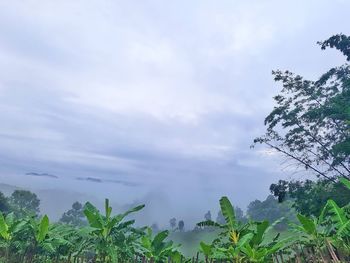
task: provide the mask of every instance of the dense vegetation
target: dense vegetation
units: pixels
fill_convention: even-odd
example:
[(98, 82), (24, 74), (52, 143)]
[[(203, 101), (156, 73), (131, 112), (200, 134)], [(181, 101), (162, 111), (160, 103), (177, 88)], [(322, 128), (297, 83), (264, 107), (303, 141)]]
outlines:
[[(134, 220), (126, 220), (129, 214), (140, 211), (144, 206), (137, 206), (121, 214), (113, 215), (107, 198), (105, 202), (105, 210), (102, 214), (97, 208), (88, 202), (84, 206), (82, 210), (86, 220), (82, 220), (78, 225), (74, 219), (68, 223), (50, 223), (49, 218), (45, 215), (40, 218), (26, 209), (22, 210), (25, 214), (18, 215), (14, 212), (0, 214), (1, 255), (4, 262), (136, 262), (140, 261), (163, 262), (184, 262), (194, 260), (240, 262), (283, 262), (289, 260), (320, 262), (348, 262), (350, 258), (350, 204), (340, 207), (334, 200), (329, 199), (318, 217), (297, 214), (297, 222), (289, 225), (287, 230), (277, 233), (275, 227), (283, 218), (270, 224), (267, 220), (256, 221), (252, 220), (238, 221), (236, 215), (235, 210), (227, 197), (221, 197), (220, 202), (221, 212), (224, 219), (222, 223), (212, 221), (207, 215), (206, 220), (197, 224), (201, 228), (218, 229), (216, 239), (210, 244), (199, 242), (199, 251), (201, 255), (194, 259), (184, 257), (179, 251), (179, 246), (168, 240), (169, 231), (165, 230), (154, 233), (150, 227), (138, 228), (134, 226)], [(340, 182), (350, 190), (350, 181), (343, 178)], [(81, 218), (78, 214), (74, 218)], [(78, 208), (74, 203), (73, 208)]]
[[(40, 200), (30, 191), (17, 190), (8, 198), (0, 193), (0, 259), (4, 262), (167, 262), (188, 262), (192, 261), (219, 262), (350, 262), (350, 74), (350, 66), (346, 64), (340, 67), (330, 69), (316, 81), (309, 81), (288, 71), (274, 71), (275, 80), (283, 83), (283, 88), (280, 94), (274, 97), (277, 105), (265, 120), (267, 131), (265, 135), (255, 140), (256, 143), (262, 143), (283, 154), (300, 167), (313, 172), (320, 178), (316, 181), (280, 181), (269, 188), (273, 194), (263, 201), (256, 200), (249, 205), (245, 216), (240, 208), (234, 207), (226, 196), (220, 199), (220, 211), (215, 222), (209, 210), (205, 215), (205, 221), (198, 223), (194, 231), (211, 231), (215, 237), (211, 243), (198, 242), (198, 253), (190, 259), (180, 253), (180, 246), (169, 240), (170, 230), (160, 230), (154, 225), (150, 227), (135, 227), (135, 221), (127, 217), (143, 209), (143, 205), (137, 206), (123, 213), (114, 215), (108, 199), (105, 200), (105, 208), (102, 212), (89, 202), (84, 205), (77, 202), (72, 205), (72, 209), (63, 214), (59, 222), (51, 223), (47, 215), (39, 216)], [(319, 44), (322, 48), (333, 47), (341, 51), (350, 60), (350, 38), (344, 35), (337, 35)], [(184, 221), (173, 218), (169, 221), (172, 231), (184, 231)]]

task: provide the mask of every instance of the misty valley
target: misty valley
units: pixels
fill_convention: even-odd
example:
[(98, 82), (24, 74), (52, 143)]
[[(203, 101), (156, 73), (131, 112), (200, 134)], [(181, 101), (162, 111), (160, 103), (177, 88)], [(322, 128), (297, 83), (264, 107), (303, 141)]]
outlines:
[(350, 63), (349, 0), (316, 1), (276, 0), (173, 1), (151, 0), (146, 1), (88, 0), (0, 0), (0, 263), (350, 263)]

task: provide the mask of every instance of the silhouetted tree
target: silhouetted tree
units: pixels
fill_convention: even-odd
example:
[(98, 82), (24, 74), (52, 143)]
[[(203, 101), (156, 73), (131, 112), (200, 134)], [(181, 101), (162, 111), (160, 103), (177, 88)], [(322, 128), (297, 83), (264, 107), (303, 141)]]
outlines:
[(39, 207), (40, 205), (40, 201), (37, 196), (36, 194), (26, 190), (15, 190), (12, 194), (10, 198), (9, 198), (11, 206), (12, 206), (17, 216), (22, 216), (26, 214), (29, 214), (38, 215), (40, 211)]
[(243, 210), (240, 207), (236, 206), (234, 207), (236, 208), (234, 208), (237, 221), (242, 222), (243, 222), (247, 221), (246, 216), (245, 218)]
[(280, 203), (270, 194), (264, 201), (256, 200), (251, 202), (248, 206), (247, 211), (248, 218), (258, 221), (268, 220), (271, 224), (272, 223), (279, 219), (284, 218), (283, 223), (279, 225), (280, 229), (287, 227), (286, 221), (294, 221), (296, 214), (294, 209), (292, 209), (292, 202), (290, 201), (284, 203)]
[(169, 221), (171, 229), (173, 229), (174, 230), (176, 226), (177, 220), (176, 222), (176, 218), (171, 218)]
[(205, 220), (212, 220), (211, 213), (209, 210), (204, 216)]
[(73, 202), (72, 208), (63, 214), (60, 220), (60, 222), (61, 222), (75, 226), (81, 226), (85, 224), (86, 223), (85, 218), (83, 211), (83, 205), (79, 202), (75, 202), (74, 204)]
[(8, 199), (1, 191), (0, 194), (0, 211), (1, 213), (5, 213), (5, 214), (9, 212), (10, 208), (10, 203), (9, 205)]
[(181, 219), (178, 223), (178, 227), (179, 231), (183, 232), (184, 230), (184, 221), (182, 220)]
[(221, 211), (221, 209), (218, 213), (216, 220), (217, 223), (222, 224), (222, 225), (226, 223), (226, 221)]
[[(243, 222), (247, 221), (247, 219), (244, 215), (243, 210), (237, 206), (234, 209), (237, 221)], [(226, 222), (226, 221), (221, 211), (219, 211), (217, 216), (216, 218), (216, 222), (220, 224), (225, 224)]]

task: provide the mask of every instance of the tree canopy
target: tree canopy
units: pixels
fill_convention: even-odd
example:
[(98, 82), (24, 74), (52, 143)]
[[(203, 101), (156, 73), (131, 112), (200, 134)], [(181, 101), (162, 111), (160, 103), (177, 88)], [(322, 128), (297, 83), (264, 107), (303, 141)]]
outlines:
[[(257, 143), (263, 143), (283, 154), (305, 168), (313, 171), (317, 175), (334, 181), (336, 177), (350, 177), (350, 67), (347, 63), (339, 67), (332, 68), (315, 81), (307, 80), (301, 76), (288, 71), (273, 71), (274, 80), (283, 84), (280, 93), (274, 97), (276, 105), (272, 111), (265, 119), (266, 133), (253, 141)], [(339, 49), (350, 61), (350, 37), (341, 34), (333, 36), (327, 40), (319, 43), (323, 49), (329, 47)]]

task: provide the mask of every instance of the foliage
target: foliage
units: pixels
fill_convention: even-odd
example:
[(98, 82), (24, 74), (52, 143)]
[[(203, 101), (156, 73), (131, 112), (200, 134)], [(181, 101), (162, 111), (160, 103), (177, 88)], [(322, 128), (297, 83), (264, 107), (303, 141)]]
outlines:
[(37, 196), (36, 194), (26, 190), (15, 190), (12, 194), (10, 198), (10, 204), (12, 205), (12, 209), (14, 210), (16, 215), (21, 216), (25, 214), (38, 215), (40, 211), (39, 207), (40, 205), (40, 201)]
[[(105, 199), (105, 213), (103, 216), (94, 205), (88, 202), (85, 205), (84, 213), (92, 230), (91, 232), (93, 241), (96, 247), (96, 257), (98, 257), (101, 262), (115, 262), (119, 255), (130, 256), (135, 253), (133, 243), (140, 233), (132, 227), (134, 220), (124, 221), (123, 220), (126, 216), (142, 209), (144, 205), (137, 206), (121, 214), (112, 217), (112, 207), (109, 206), (109, 200)], [(115, 245), (119, 243), (119, 246)]]
[(220, 205), (222, 214), (225, 219), (225, 224), (221, 224), (211, 221), (206, 221), (198, 223), (199, 226), (207, 225), (219, 227), (222, 231), (215, 240), (210, 245), (203, 242), (200, 243), (200, 251), (202, 252), (206, 259), (227, 260), (237, 262), (266, 262), (272, 260), (272, 255), (278, 251), (284, 248), (288, 245), (289, 240), (278, 240), (278, 235), (270, 239), (268, 233), (271, 231), (272, 227), (267, 221), (240, 223), (236, 218), (235, 210), (227, 197), (222, 197), (220, 200)]
[(286, 229), (287, 226), (286, 221), (295, 221), (295, 211), (292, 207), (293, 203), (291, 200), (287, 200), (287, 201), (283, 203), (279, 203), (274, 197), (270, 195), (263, 201), (256, 200), (251, 202), (248, 206), (247, 211), (248, 218), (258, 221), (268, 220), (270, 222), (274, 222), (282, 218), (281, 222), (274, 227), (282, 230)]
[(205, 220), (212, 220), (211, 213), (209, 210), (204, 216)]
[[(235, 213), (236, 219), (238, 222), (242, 222), (242, 223), (247, 221), (247, 219), (244, 215), (244, 213), (242, 209), (240, 207), (236, 206), (235, 207), (234, 209)], [(219, 210), (217, 215), (216, 220), (217, 223), (221, 224), (225, 224), (225, 219), (223, 215), (221, 210)]]
[(350, 189), (346, 188), (344, 184), (338, 181), (334, 183), (328, 180), (321, 180), (313, 181), (309, 180), (303, 181), (291, 181), (279, 180), (278, 184), (272, 184), (270, 187), (271, 192), (277, 197), (280, 202), (291, 199), (293, 200), (292, 206), (300, 213), (306, 215), (310, 215), (319, 216), (323, 208), (326, 204), (329, 199), (331, 199), (341, 206), (344, 206), (348, 204), (350, 199)]
[(9, 205), (8, 199), (1, 191), (0, 194), (0, 212), (5, 213), (9, 212), (10, 208), (10, 203)]
[(147, 227), (146, 235), (142, 236), (141, 241), (141, 250), (144, 255), (149, 259), (155, 262), (166, 262), (168, 259), (170, 257), (177, 260), (180, 255), (176, 248), (179, 246), (175, 246), (172, 241), (165, 241), (169, 234), (167, 230), (159, 232), (154, 237), (152, 234), (152, 229)]
[(178, 222), (178, 227), (179, 231), (182, 231), (180, 232), (184, 231), (184, 225), (185, 227), (184, 222), (185, 221), (181, 220)]
[(63, 214), (60, 220), (60, 222), (72, 225), (73, 226), (80, 226), (85, 225), (86, 221), (84, 221), (84, 217), (83, 206), (81, 203), (77, 202), (75, 202), (74, 204), (73, 202), (72, 208)]
[(176, 218), (171, 218), (169, 221), (169, 222), (171, 229), (173, 229), (174, 230), (176, 226)]
[[(283, 87), (280, 93), (273, 98), (277, 104), (272, 111), (265, 119), (267, 130), (264, 136), (255, 139), (255, 143), (263, 143), (275, 150), (282, 153), (289, 158), (295, 161), (301, 166), (313, 171), (317, 175), (331, 180), (335, 177), (350, 177), (350, 105), (350, 65), (345, 65), (331, 69), (315, 81), (305, 80), (300, 75), (296, 75), (288, 71), (283, 72), (279, 70), (273, 72), (275, 81), (281, 82)], [(339, 49), (349, 59), (350, 38), (343, 35), (336, 35), (321, 43), (322, 49), (329, 47)]]
[[(174, 262), (188, 262), (178, 250), (179, 246), (174, 244), (168, 237), (169, 233), (166, 229), (154, 234), (151, 228), (134, 228), (134, 220), (124, 220), (129, 214), (140, 211), (144, 206), (138, 206), (118, 215), (112, 215), (112, 209), (107, 198), (105, 204), (105, 210), (103, 214), (89, 202), (84, 205), (84, 212), (89, 226), (75, 226), (65, 223), (51, 223), (46, 215), (40, 218), (36, 216), (24, 215), (18, 218), (12, 213), (5, 215), (0, 213), (0, 257), (7, 262), (117, 262), (135, 261), (166, 262), (170, 259)], [(304, 251), (309, 250), (314, 251), (311, 260), (317, 262), (329, 258), (336, 262), (348, 262), (350, 253), (350, 204), (341, 207), (332, 199), (328, 199), (319, 216), (315, 217), (301, 214), (297, 215), (297, 223), (290, 223), (290, 228), (284, 238), (273, 228), (282, 220), (278, 220), (271, 224), (267, 220), (249, 221), (238, 221), (236, 211), (227, 197), (221, 197), (220, 202), (221, 213), (224, 220), (222, 224), (209, 220), (197, 224), (201, 226), (208, 226), (219, 229), (211, 233), (217, 236), (212, 243), (199, 242), (198, 247), (206, 261), (257, 262), (272, 262), (277, 254), (282, 254), (286, 258), (292, 259), (300, 254), (299, 247)], [(350, 190), (350, 181), (342, 178), (341, 183)], [(267, 203), (272, 201), (278, 202), (270, 196)]]

